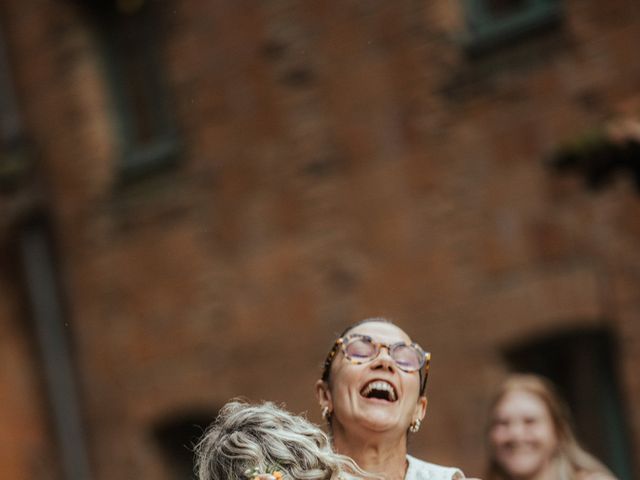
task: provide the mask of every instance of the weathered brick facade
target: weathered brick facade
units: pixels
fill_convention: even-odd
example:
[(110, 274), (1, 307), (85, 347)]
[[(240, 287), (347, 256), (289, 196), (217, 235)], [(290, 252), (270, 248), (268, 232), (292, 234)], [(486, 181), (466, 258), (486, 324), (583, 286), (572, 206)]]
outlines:
[(181, 147), (177, 166), (121, 186), (118, 182), (116, 133), (107, 81), (94, 31), (75, 1), (2, 0), (0, 20), (20, 113), (36, 169), (19, 187), (0, 195), (2, 266), (0, 277), (0, 477), (14, 480), (60, 478), (42, 372), (15, 255), (17, 231), (34, 210), (49, 216), (56, 244), (57, 265), (93, 475), (96, 480), (172, 479), (152, 431), (156, 425), (182, 412), (214, 410), (234, 396), (275, 400), (320, 422), (312, 387), (334, 334), (350, 322), (373, 314), (393, 317), (433, 354), (429, 409), (425, 428), (411, 443), (414, 454), (480, 475), (484, 464), (484, 418), (491, 391), (508, 369), (500, 351), (529, 338), (569, 328), (608, 327), (619, 341), (616, 357), (634, 457), (640, 453), (640, 378), (640, 196), (629, 177), (616, 178), (598, 193), (585, 188), (578, 175), (558, 175), (546, 163), (555, 150), (616, 116), (640, 114), (633, 104), (640, 90), (640, 5), (630, 0), (566, 0), (562, 24), (477, 57), (468, 57), (459, 39), (466, 28), (459, 2), (444, 0), (294, 2), (290, 0), (242, 1), (165, 0), (153, 2), (160, 10), (161, 56)]

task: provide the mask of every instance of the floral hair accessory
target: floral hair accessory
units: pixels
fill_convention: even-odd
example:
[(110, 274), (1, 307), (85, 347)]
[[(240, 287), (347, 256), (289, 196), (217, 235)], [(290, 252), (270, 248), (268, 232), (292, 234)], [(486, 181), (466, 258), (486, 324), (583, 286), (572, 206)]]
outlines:
[(274, 470), (270, 472), (272, 473), (266, 472), (261, 472), (258, 467), (254, 467), (254, 468), (246, 470), (244, 474), (248, 480), (283, 480), (283, 474), (278, 470)]

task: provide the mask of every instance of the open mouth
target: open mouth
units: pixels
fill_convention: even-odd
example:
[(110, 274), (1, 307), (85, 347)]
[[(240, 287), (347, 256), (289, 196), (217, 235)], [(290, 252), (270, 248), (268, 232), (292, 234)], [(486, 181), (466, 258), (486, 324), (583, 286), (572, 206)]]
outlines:
[(371, 399), (378, 399), (385, 400), (389, 402), (395, 402), (397, 399), (397, 394), (394, 387), (389, 382), (378, 380), (374, 380), (364, 386), (360, 393), (363, 397)]

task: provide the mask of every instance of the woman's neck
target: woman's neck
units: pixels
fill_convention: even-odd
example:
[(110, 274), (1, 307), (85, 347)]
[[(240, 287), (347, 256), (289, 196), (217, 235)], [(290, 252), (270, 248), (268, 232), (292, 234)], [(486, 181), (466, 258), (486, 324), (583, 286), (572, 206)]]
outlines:
[(380, 475), (386, 480), (403, 480), (407, 469), (406, 446), (406, 438), (399, 438), (396, 440), (369, 437), (365, 439), (361, 438), (350, 438), (345, 433), (336, 435), (334, 431), (334, 447), (337, 452), (348, 456), (355, 460), (358, 465), (364, 470), (368, 472)]

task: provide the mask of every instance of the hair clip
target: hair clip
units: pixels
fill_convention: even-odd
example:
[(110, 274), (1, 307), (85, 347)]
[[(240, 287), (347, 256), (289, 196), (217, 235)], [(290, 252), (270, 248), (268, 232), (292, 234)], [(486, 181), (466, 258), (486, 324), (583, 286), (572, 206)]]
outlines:
[(244, 473), (245, 477), (249, 480), (282, 480), (283, 476), (282, 472), (274, 469), (271, 473), (267, 472), (265, 473), (260, 471), (258, 467), (254, 467), (254, 468), (246, 470)]

